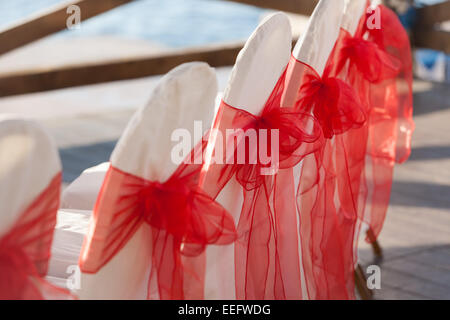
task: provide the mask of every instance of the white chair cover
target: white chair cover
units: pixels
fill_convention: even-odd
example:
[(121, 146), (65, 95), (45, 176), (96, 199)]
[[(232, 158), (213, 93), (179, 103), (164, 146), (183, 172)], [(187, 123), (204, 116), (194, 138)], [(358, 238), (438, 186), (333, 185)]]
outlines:
[[(293, 50), (292, 55), (294, 58), (310, 66), (316, 70), (320, 76), (322, 76), (328, 59), (339, 35), (339, 28), (341, 24), (344, 12), (345, 5), (344, 0), (335, 0), (331, 1), (325, 0), (321, 0), (316, 7), (310, 19), (305, 33), (300, 36)], [(286, 83), (285, 91), (282, 102), (282, 106), (288, 107), (293, 105), (293, 102), (300, 88), (301, 82), (301, 70), (296, 70), (298, 65), (292, 58), (288, 67), (293, 71), (288, 72)], [(302, 167), (302, 161), (298, 165), (293, 168), (294, 180), (297, 184), (300, 178)], [(302, 278), (302, 289), (304, 298), (308, 298), (305, 285), (305, 279)], [(299, 239), (299, 248), (301, 249), (300, 237)], [(300, 260), (300, 267), (304, 266)], [(298, 228), (300, 222), (297, 220)], [(305, 275), (302, 270), (302, 277)]]
[(347, 31), (352, 35), (354, 35), (358, 26), (359, 22), (365, 11), (367, 3), (367, 0), (346, 0), (346, 4), (344, 14), (341, 25), (341, 27)]
[[(171, 149), (178, 143), (171, 141), (172, 132), (176, 129), (184, 128), (188, 130), (194, 138), (194, 121), (202, 121), (204, 133), (212, 122), (214, 111), (214, 102), (217, 91), (217, 81), (214, 71), (206, 63), (189, 63), (177, 67), (166, 75), (155, 89), (148, 104), (136, 112), (119, 141), (111, 157), (111, 164), (116, 168), (148, 180), (155, 180), (163, 182), (169, 178), (179, 165), (171, 160)], [(147, 283), (150, 271), (149, 264), (152, 251), (150, 228), (146, 224), (141, 227), (121, 250), (96, 274), (81, 274), (81, 288), (76, 292), (81, 299), (145, 299), (147, 295)], [(108, 214), (106, 211), (98, 214)], [(200, 140), (201, 136), (192, 146)]]
[[(259, 114), (262, 110), (274, 87), (289, 62), (292, 38), (290, 24), (286, 15), (282, 13), (276, 13), (265, 18), (251, 36), (239, 54), (231, 74), (229, 82), (223, 96), (224, 102), (231, 106), (243, 109), (253, 114)], [(212, 299), (235, 299), (235, 285), (234, 268), (235, 264), (234, 253), (234, 244), (226, 246), (207, 246), (207, 271), (205, 283), (205, 297)], [(218, 196), (216, 200), (232, 214), (237, 224), (242, 209), (243, 197), (241, 185), (233, 178), (225, 187)]]
[[(0, 115), (0, 238), (11, 230), (31, 204), (47, 189), (61, 171), (61, 165), (56, 146), (53, 141), (43, 128), (34, 121), (10, 115)], [(67, 297), (56, 292), (52, 292), (41, 287), (43, 297), (49, 299)], [(38, 238), (33, 246), (45, 248), (48, 244), (48, 238), (44, 239)], [(46, 223), (42, 227), (42, 231), (47, 230), (50, 216), (46, 215), (45, 219), (37, 222), (34, 226), (40, 229), (39, 223)], [(55, 208), (53, 224), (56, 223), (56, 208)], [(37, 281), (38, 285), (44, 284)]]
[(27, 206), (46, 188), (57, 173), (61, 172), (61, 165), (56, 146), (53, 141), (43, 128), (35, 122), (31, 120), (22, 119), (8, 115), (2, 115), (0, 118), (0, 236), (9, 230), (12, 225)]

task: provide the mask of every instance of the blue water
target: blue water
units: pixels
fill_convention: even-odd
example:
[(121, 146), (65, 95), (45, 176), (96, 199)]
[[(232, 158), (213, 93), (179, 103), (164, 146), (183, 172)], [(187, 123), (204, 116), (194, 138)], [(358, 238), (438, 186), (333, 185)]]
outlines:
[[(62, 32), (57, 36), (72, 37), (77, 37), (93, 35), (110, 35), (149, 40), (170, 47), (177, 47), (192, 46), (212, 43), (245, 39), (249, 36), (257, 25), (264, 10), (253, 7), (220, 0), (136, 0), (130, 3), (83, 22), (80, 30), (67, 30)], [(62, 1), (58, 0), (0, 0), (0, 28)]]
[[(177, 47), (192, 46), (220, 42), (246, 39), (257, 25), (264, 10), (258, 8), (220, 0), (136, 0), (128, 4), (83, 22), (80, 30), (66, 30), (56, 36), (71, 37), (79, 37), (93, 35), (110, 35), (147, 40), (171, 47)], [(0, 0), (0, 28), (4, 27), (45, 8), (65, 1), (59, 0)], [(417, 4), (424, 3), (428, 4), (440, 2), (444, 0), (416, 0)]]

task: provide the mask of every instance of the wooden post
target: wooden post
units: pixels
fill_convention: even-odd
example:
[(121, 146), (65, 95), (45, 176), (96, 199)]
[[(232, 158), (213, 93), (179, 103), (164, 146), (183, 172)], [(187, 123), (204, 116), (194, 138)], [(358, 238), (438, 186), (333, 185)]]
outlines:
[(428, 48), (436, 50), (446, 52), (444, 53), (450, 54), (450, 32), (446, 31), (435, 30), (429, 29), (420, 29), (416, 28), (413, 33), (414, 45), (417, 47)]
[(46, 70), (39, 69), (19, 71), (4, 74), (0, 74), (0, 97), (45, 91), (114, 81), (134, 79), (144, 77), (164, 74), (182, 63), (197, 61), (207, 62), (212, 67), (230, 66), (234, 64), (237, 56), (244, 44), (243, 42), (234, 42), (236, 43), (202, 46), (180, 50), (176, 50), (134, 58), (100, 62), (69, 65)]
[(413, 41), (413, 45), (417, 47), (428, 48), (444, 52), (450, 55), (450, 32), (440, 29), (438, 24), (450, 20), (450, 0), (436, 4), (430, 5), (417, 9), (417, 20), (412, 35)]
[(54, 33), (65, 29), (68, 17), (67, 8), (71, 5), (76, 5), (80, 8), (81, 18), (81, 22), (92, 17), (129, 2), (133, 0), (71, 0), (53, 7), (41, 13), (39, 13), (27, 19), (18, 22), (13, 25), (0, 30), (0, 55)]
[(441, 2), (436, 4), (424, 6), (424, 7), (417, 9), (417, 17), (418, 27), (420, 28), (427, 27), (425, 26), (431, 27), (438, 23), (444, 22), (450, 20), (450, 1)]
[(215, 67), (233, 65), (239, 52), (243, 46), (242, 42), (225, 45), (223, 44), (219, 45), (199, 47), (181, 50), (175, 50), (164, 53), (155, 54), (136, 58), (69, 65), (52, 69), (44, 70), (39, 69), (14, 72), (6, 74), (0, 74), (0, 97), (58, 89), (76, 86), (88, 85), (120, 80), (126, 80), (155, 75), (159, 75), (164, 74), (182, 63), (196, 61), (203, 61)]
[(378, 242), (378, 241), (375, 236), (372, 229), (370, 228), (369, 228), (366, 233), (367, 237), (370, 241), (370, 243), (372, 247), (372, 249), (377, 259), (382, 259), (383, 255), (382, 249)]

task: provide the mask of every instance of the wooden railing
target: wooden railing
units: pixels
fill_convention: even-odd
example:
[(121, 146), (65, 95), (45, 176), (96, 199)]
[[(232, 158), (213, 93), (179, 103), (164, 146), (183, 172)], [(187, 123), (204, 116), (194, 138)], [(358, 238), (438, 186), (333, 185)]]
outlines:
[(450, 1), (443, 2), (418, 9), (417, 14), (417, 20), (413, 32), (413, 44), (418, 47), (424, 47), (446, 52), (446, 53), (450, 54), (450, 32), (441, 30), (439, 24), (450, 20)]
[(83, 21), (119, 6), (132, 1), (133, 0), (78, 0), (74, 1), (67, 1), (29, 18), (21, 21), (3, 30), (0, 30), (0, 55), (20, 47), (66, 28), (66, 21), (68, 17), (67, 8), (71, 5), (77, 5), (80, 9), (82, 22)]
[[(106, 61), (63, 66), (44, 70), (27, 70), (5, 74), (0, 74), (0, 97), (65, 88), (69, 87), (94, 84), (111, 81), (131, 79), (154, 75), (163, 74), (181, 63), (193, 61), (204, 61), (215, 67), (233, 64), (244, 43), (233, 43), (233, 44), (206, 46), (180, 50), (174, 50), (167, 52), (123, 60)], [(78, 0), (68, 2), (50, 9), (45, 12), (20, 22), (10, 27), (0, 31), (0, 55), (66, 28), (66, 20), (68, 16), (66, 10), (68, 6), (74, 4), (80, 6), (82, 15), (80, 19), (85, 20), (131, 1), (132, 0)], [(439, 29), (439, 23), (450, 20), (450, 1), (419, 8), (417, 22), (412, 35), (413, 45), (440, 50), (450, 53), (450, 33)], [(319, 0), (228, 0), (236, 2), (272, 9), (307, 15), (311, 14)]]

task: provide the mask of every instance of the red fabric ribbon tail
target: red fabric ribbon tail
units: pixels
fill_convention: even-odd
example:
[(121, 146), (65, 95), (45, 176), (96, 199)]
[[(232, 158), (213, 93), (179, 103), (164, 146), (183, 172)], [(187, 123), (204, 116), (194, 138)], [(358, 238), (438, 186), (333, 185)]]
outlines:
[(274, 241), (272, 214), (268, 205), (269, 200), (266, 188), (268, 186), (264, 185), (257, 188), (244, 192), (244, 201), (239, 222), (237, 227), (238, 237), (235, 246), (235, 261), (237, 262), (235, 266), (236, 288), (236, 298), (248, 300), (261, 299), (275, 299), (274, 294), (271, 290), (275, 287), (275, 265), (274, 260), (276, 253)]
[[(336, 175), (332, 170), (332, 153), (325, 149), (305, 159), (303, 164), (297, 198), (297, 204), (300, 216), (300, 227), (302, 250), (302, 258), (306, 284), (309, 299), (321, 300), (338, 299), (354, 299), (354, 294), (350, 289), (353, 279), (353, 268), (349, 267), (353, 252), (347, 243), (351, 231), (346, 232), (341, 221), (343, 213), (339, 213), (334, 202), (335, 197)], [(327, 168), (325, 171), (323, 165)]]
[(275, 184), (273, 197), (275, 222), (277, 256), (278, 256), (277, 272), (279, 273), (276, 278), (279, 284), (277, 292), (283, 292), (283, 295), (277, 294), (276, 298), (281, 299), (298, 300), (302, 300), (302, 288), (300, 264), (300, 254), (298, 226), (299, 225), (295, 198), (295, 185), (293, 173), (293, 168), (279, 171), (275, 178)]
[(56, 219), (57, 210), (59, 206), (59, 199), (62, 174), (58, 173), (50, 182), (48, 186), (40, 194), (23, 212), (8, 232), (0, 238), (0, 299), (17, 300), (67, 299), (75, 298), (67, 290), (54, 286), (43, 278), (47, 272)]

